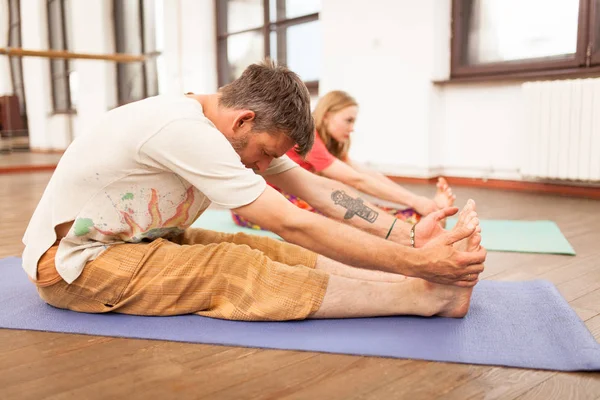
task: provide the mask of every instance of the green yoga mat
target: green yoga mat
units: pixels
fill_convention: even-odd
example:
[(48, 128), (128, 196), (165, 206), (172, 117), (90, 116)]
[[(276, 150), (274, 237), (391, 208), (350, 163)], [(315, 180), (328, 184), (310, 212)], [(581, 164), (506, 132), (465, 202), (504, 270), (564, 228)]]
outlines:
[[(554, 222), (550, 221), (522, 221), (500, 220), (481, 220), (482, 234), (482, 245), (489, 251), (562, 254), (575, 255), (575, 251)], [(242, 232), (281, 239), (278, 235), (268, 231), (260, 231), (239, 227), (233, 222), (229, 211), (219, 210), (206, 210), (192, 226), (212, 230), (230, 233)], [(447, 229), (451, 229), (456, 224), (456, 219), (448, 219)]]
[[(554, 222), (545, 220), (539, 221), (495, 220), (481, 220), (480, 223), (482, 230), (482, 244), (488, 251), (540, 253), (575, 255), (575, 251)], [(450, 229), (456, 224), (456, 219), (448, 219), (448, 221), (446, 229)]]
[(229, 233), (234, 233), (241, 232), (263, 236), (265, 236), (281, 240), (281, 237), (274, 233), (269, 231), (256, 230), (238, 226), (233, 222), (230, 211), (224, 210), (216, 210), (208, 209), (193, 223), (192, 227), (205, 229)]

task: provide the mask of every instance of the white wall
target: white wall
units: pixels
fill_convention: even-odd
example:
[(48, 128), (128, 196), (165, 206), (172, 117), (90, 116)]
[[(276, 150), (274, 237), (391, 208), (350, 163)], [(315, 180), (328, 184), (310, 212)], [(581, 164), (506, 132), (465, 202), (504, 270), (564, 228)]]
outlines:
[(214, 1), (181, 0), (182, 22), (182, 61), (183, 87), (185, 92), (206, 93), (216, 92), (218, 84), (217, 80), (216, 33)]
[[(77, 59), (72, 61), (72, 66), (76, 72), (77, 80), (75, 91), (77, 114), (74, 118), (73, 129), (73, 136), (75, 137), (93, 126), (99, 113), (106, 111), (117, 106), (116, 75), (116, 66), (113, 62)], [(72, 33), (70, 40), (70, 52), (109, 54), (115, 52), (115, 42), (112, 18), (112, 2), (103, 0), (87, 0), (83, 2), (76, 0), (70, 0), (69, 16)], [(91, 14), (95, 18), (88, 18)]]
[[(440, 173), (457, 176), (520, 179), (518, 171), (522, 146), (522, 120), (519, 84), (462, 84), (436, 85), (431, 82), (449, 78), (450, 50), (450, 20), (451, 0), (322, 0), (321, 23), (322, 39), (321, 94), (334, 89), (347, 90), (359, 101), (360, 109), (351, 156), (390, 174), (424, 177)], [(210, 0), (163, 0), (163, 17), (158, 24), (162, 47), (160, 82), (161, 93), (209, 93), (217, 90), (215, 23), (214, 1)], [(76, 61), (75, 67), (79, 76), (78, 113), (72, 120), (73, 133), (69, 133), (69, 116), (51, 116), (48, 60), (35, 58), (24, 58), (25, 77), (32, 148), (66, 148), (70, 136), (78, 136), (98, 115), (116, 104), (115, 64), (101, 61)], [(114, 45), (110, 2), (102, 0), (70, 1), (74, 51), (111, 53)], [(24, 48), (47, 49), (46, 7), (44, 0), (22, 0)], [(6, 86), (0, 73), (0, 90)]]
[(437, 115), (442, 122), (441, 131), (444, 140), (440, 145), (442, 156), (441, 162), (447, 175), (453, 176), (510, 179), (520, 179), (519, 169), (524, 149), (524, 118), (519, 83), (488, 84), (480, 84), (446, 86), (442, 91), (444, 109)]
[(400, 167), (420, 172), (429, 168), (430, 115), (429, 107), (434, 89), (430, 83), (434, 72), (434, 53), (432, 49), (434, 26), (433, 1), (391, 0), (378, 0), (366, 2), (362, 0), (324, 0), (321, 15), (323, 35), (323, 72), (320, 84), (320, 94), (336, 89), (346, 90), (357, 99), (360, 109), (351, 155), (359, 161), (374, 162), (392, 168)]
[(164, 16), (163, 21), (164, 33), (164, 48), (162, 52), (164, 59), (165, 71), (162, 89), (166, 93), (182, 93), (186, 92), (203, 93), (211, 93), (217, 90), (217, 72), (215, 12), (213, 0), (165, 0), (164, 5)]
[(361, 104), (351, 156), (390, 174), (426, 177), (440, 173), (448, 175), (478, 177), (519, 179), (518, 171), (522, 133), (519, 84), (496, 84), (433, 85), (432, 81), (448, 79), (449, 75), (450, 55), (450, 0), (374, 0), (367, 2), (360, 0), (324, 0), (321, 18), (323, 29), (323, 72), (320, 89), (321, 95), (332, 89), (347, 90)]

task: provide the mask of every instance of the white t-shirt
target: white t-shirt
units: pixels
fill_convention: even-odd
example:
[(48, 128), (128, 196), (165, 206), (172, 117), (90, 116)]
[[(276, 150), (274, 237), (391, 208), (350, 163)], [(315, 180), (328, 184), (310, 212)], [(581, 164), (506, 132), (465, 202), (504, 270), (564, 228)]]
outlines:
[[(86, 263), (95, 258), (110, 245), (121, 243), (134, 243), (178, 234), (190, 226), (212, 202), (226, 208), (236, 208), (253, 202), (265, 189), (266, 183), (262, 177), (244, 166), (229, 142), (204, 115), (200, 103), (184, 96), (157, 96), (111, 110), (100, 119), (94, 129), (76, 138), (63, 155), (34, 213), (24, 236), (23, 267), (31, 278), (36, 279), (38, 260), (56, 241), (55, 226), (66, 222), (75, 221), (66, 237), (60, 241), (55, 261), (58, 274), (70, 284), (80, 275)], [(274, 160), (263, 175), (280, 173), (298, 166), (286, 156)]]

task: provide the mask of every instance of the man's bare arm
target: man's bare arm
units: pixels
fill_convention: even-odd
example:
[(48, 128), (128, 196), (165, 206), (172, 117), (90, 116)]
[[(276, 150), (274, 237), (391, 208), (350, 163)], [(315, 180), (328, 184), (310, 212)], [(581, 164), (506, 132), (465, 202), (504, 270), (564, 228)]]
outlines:
[[(314, 213), (303, 210), (293, 205), (272, 188), (267, 187), (260, 197), (248, 205), (234, 209), (238, 214), (280, 235), (285, 240), (346, 264), (361, 268), (378, 270), (422, 278), (445, 284), (469, 285), (468, 275), (481, 273), (479, 264), (485, 259), (485, 251), (465, 253), (454, 250), (452, 243), (470, 235), (475, 228), (449, 231), (444, 238), (437, 240), (440, 245), (421, 249), (415, 249), (382, 239)], [(351, 211), (365, 212), (355, 207)], [(366, 223), (371, 223), (361, 218)]]
[[(301, 198), (328, 217), (344, 222), (381, 238), (385, 238), (392, 224), (396, 218), (368, 202), (362, 200), (354, 190), (339, 182), (313, 174), (301, 168), (294, 168), (279, 174), (266, 177), (267, 181), (287, 192), (295, 195)], [(410, 245), (409, 236), (411, 225), (402, 221), (397, 221), (394, 225), (389, 240), (406, 245)]]

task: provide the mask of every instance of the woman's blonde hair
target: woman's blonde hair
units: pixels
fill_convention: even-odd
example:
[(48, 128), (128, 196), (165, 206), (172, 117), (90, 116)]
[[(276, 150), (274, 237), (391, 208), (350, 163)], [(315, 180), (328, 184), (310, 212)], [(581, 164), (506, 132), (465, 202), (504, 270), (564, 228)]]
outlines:
[(350, 106), (359, 106), (354, 98), (344, 91), (332, 91), (320, 98), (313, 112), (313, 116), (316, 130), (329, 152), (338, 159), (345, 160), (347, 157), (350, 144), (350, 139), (344, 142), (340, 142), (333, 138), (326, 128), (325, 117), (328, 113), (331, 114), (338, 112)]

